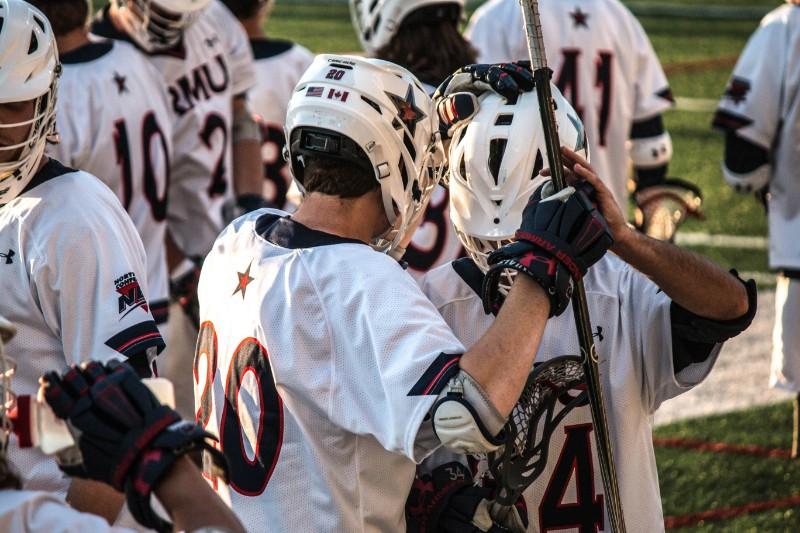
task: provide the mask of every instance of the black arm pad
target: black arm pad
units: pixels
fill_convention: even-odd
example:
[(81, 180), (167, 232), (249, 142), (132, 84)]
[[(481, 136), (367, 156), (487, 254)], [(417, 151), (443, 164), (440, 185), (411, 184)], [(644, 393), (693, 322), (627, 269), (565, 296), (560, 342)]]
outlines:
[(725, 165), (729, 170), (739, 174), (747, 174), (755, 170), (764, 165), (769, 163), (769, 155), (767, 150), (737, 135), (735, 131), (729, 131), (726, 133), (725, 148)]
[(748, 311), (741, 317), (726, 321), (719, 321), (701, 317), (687, 310), (675, 302), (671, 304), (671, 317), (673, 348), (673, 360), (674, 370), (676, 374), (692, 364), (704, 362), (710, 355), (715, 345), (726, 341), (738, 335), (748, 328), (752, 322), (757, 310), (757, 288), (754, 280), (743, 281), (735, 270), (730, 272), (745, 285), (748, 298)]

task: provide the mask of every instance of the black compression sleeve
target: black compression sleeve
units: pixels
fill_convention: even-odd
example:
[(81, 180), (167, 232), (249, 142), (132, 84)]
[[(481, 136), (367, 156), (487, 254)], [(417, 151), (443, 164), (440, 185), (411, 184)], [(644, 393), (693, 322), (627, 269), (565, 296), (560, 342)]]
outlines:
[(731, 273), (745, 285), (747, 291), (749, 307), (747, 313), (741, 317), (727, 321), (718, 321), (701, 317), (691, 312), (674, 302), (670, 305), (673, 348), (673, 365), (675, 375), (692, 364), (704, 362), (711, 354), (715, 345), (726, 341), (740, 334), (751, 324), (757, 309), (757, 288), (754, 280), (745, 281), (741, 279), (736, 271), (732, 269)]
[(739, 174), (747, 174), (757, 169), (763, 165), (768, 164), (769, 160), (768, 151), (762, 147), (740, 137), (733, 131), (726, 132), (725, 155), (725, 166), (730, 170)]
[[(651, 118), (635, 122), (632, 124), (629, 136), (631, 140), (644, 139), (653, 137), (657, 137), (665, 133), (662, 115), (658, 115)], [(634, 176), (637, 190), (652, 186), (658, 185), (663, 183), (667, 175), (668, 169), (668, 165), (666, 164), (661, 166), (652, 168), (634, 168)]]

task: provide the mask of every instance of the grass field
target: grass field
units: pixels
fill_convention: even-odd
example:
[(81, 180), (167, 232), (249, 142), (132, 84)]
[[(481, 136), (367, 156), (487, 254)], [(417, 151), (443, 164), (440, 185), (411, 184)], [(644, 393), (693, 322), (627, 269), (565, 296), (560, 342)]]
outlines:
[[(702, 441), (741, 446), (756, 446), (762, 452), (778, 450), (775, 458), (756, 454), (709, 452), (662, 446), (656, 447), (665, 515), (672, 520), (711, 510), (733, 508), (734, 515), (721, 521), (707, 518), (679, 531), (715, 531), (750, 532), (800, 531), (800, 497), (780, 505), (780, 500), (800, 496), (800, 463), (784, 457), (790, 445), (791, 405), (782, 404), (745, 412), (683, 422), (659, 428), (655, 437), (662, 439), (683, 439), (688, 442)], [(641, 22), (647, 31), (666, 70), (676, 96), (717, 100), (722, 93), (737, 56), (758, 23), (757, 19), (744, 21), (700, 20), (684, 18), (640, 17)], [(690, 231), (714, 234), (765, 236), (767, 231), (763, 210), (752, 198), (736, 195), (723, 182), (719, 166), (722, 155), (722, 137), (710, 128), (712, 112), (670, 111), (665, 118), (676, 148), (670, 173), (698, 183), (705, 192), (707, 221), (690, 223), (685, 227)], [(269, 34), (299, 41), (316, 52), (346, 52), (359, 50), (345, 3), (316, 3), (312, 5), (279, 1), (268, 27)], [(696, 249), (726, 265), (749, 271), (767, 271), (766, 252), (705, 247)], [(669, 0), (670, 4), (737, 6), (762, 6), (767, 9), (779, 4), (778, 0)], [(768, 502), (764, 510), (736, 515), (745, 505)]]

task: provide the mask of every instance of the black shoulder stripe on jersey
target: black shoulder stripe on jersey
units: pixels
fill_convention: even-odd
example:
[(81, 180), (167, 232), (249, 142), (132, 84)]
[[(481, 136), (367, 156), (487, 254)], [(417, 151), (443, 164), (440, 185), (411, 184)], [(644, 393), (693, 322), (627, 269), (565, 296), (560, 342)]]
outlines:
[(85, 63), (97, 60), (110, 52), (113, 48), (113, 41), (104, 41), (102, 42), (91, 42), (80, 47), (60, 55), (61, 63), (67, 65)]
[(452, 268), (461, 278), (478, 296), (482, 296), (482, 286), (484, 278), (484, 274), (470, 257), (464, 257), (451, 262)]
[(672, 91), (670, 87), (667, 87), (656, 93), (657, 96), (672, 103), (675, 103), (675, 99)]
[(712, 122), (712, 126), (715, 128), (726, 131), (734, 131), (752, 124), (753, 120), (743, 116), (724, 110), (717, 110)]
[(266, 240), (279, 247), (290, 249), (304, 249), (339, 244), (366, 244), (360, 240), (346, 238), (309, 228), (293, 220), (287, 216), (283, 216), (273, 213), (260, 216), (256, 223), (255, 231)]
[(661, 114), (648, 119), (633, 122), (630, 132), (630, 139), (643, 139), (661, 136), (665, 131)]
[(268, 59), (285, 53), (292, 49), (295, 45), (293, 42), (286, 40), (263, 38), (250, 39), (250, 42), (253, 54), (255, 60)]
[(50, 158), (48, 162), (38, 171), (22, 191), (23, 194), (44, 183), (50, 180), (69, 173), (77, 172), (77, 170), (65, 166), (57, 160)]
[(458, 372), (460, 368), (459, 363), (462, 354), (451, 354), (441, 353), (425, 371), (422, 376), (406, 395), (409, 396), (438, 396), (447, 384)]
[(156, 347), (159, 353), (164, 349), (165, 344), (154, 321), (148, 320), (130, 327), (116, 334), (105, 342), (107, 346), (123, 355), (127, 358), (131, 358), (141, 353), (145, 352), (148, 348)]
[(152, 314), (156, 324), (160, 325), (166, 323), (169, 315), (169, 301), (165, 299), (161, 300), (151, 301), (149, 304), (150, 310)]

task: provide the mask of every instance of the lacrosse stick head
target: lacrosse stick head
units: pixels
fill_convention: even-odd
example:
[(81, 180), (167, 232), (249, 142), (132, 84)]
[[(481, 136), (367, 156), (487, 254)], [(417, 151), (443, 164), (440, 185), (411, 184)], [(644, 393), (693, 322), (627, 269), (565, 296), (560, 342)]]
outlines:
[[(495, 452), (488, 454), (488, 467), (497, 485), (495, 501), (503, 506), (513, 506), (526, 488), (542, 474), (547, 462), (550, 439), (556, 429), (569, 412), (587, 402), (587, 392), (581, 386), (586, 383), (581, 358), (577, 356), (560, 356), (538, 365), (532, 370), (520, 397), (512, 412), (504, 429), (505, 444)], [(575, 390), (581, 388), (580, 393), (575, 395)]]

